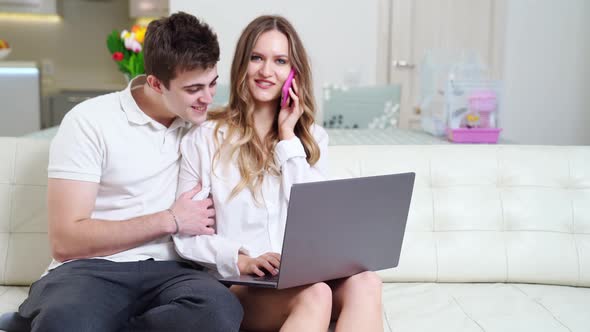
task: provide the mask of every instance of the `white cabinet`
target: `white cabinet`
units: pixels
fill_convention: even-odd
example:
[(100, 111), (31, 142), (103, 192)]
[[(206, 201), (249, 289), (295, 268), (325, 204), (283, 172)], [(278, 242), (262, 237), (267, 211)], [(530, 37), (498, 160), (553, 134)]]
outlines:
[(160, 17), (169, 15), (169, 0), (129, 0), (129, 9), (130, 17), (134, 18), (147, 17)]
[(40, 103), (40, 74), (36, 63), (32, 62), (22, 62), (0, 61), (0, 99), (1, 103), (0, 110), (0, 136), (19, 136), (39, 130), (41, 126)]
[(37, 14), (54, 15), (58, 15), (57, 0), (0, 0), (0, 12), (21, 13)]

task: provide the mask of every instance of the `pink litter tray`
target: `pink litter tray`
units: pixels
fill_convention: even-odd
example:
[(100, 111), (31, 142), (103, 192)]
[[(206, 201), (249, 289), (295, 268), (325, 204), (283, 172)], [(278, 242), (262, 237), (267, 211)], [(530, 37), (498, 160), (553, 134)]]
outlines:
[(451, 128), (447, 128), (447, 135), (450, 141), (457, 143), (498, 143), (499, 135), (502, 129), (500, 128), (457, 128), (453, 129)]

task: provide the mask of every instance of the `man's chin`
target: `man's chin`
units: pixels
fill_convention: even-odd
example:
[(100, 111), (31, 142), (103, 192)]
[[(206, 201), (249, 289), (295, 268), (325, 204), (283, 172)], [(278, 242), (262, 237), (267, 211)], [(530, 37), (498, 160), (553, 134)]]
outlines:
[(197, 116), (192, 116), (188, 121), (192, 124), (196, 126), (200, 125), (206, 121), (206, 112), (205, 114)]

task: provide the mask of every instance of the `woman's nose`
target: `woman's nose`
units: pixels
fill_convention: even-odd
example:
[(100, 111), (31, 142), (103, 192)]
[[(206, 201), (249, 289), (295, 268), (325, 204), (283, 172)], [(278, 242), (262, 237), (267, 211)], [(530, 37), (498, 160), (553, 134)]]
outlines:
[(270, 62), (266, 61), (266, 63), (265, 61), (260, 69), (260, 74), (265, 77), (271, 76), (272, 74), (272, 65)]

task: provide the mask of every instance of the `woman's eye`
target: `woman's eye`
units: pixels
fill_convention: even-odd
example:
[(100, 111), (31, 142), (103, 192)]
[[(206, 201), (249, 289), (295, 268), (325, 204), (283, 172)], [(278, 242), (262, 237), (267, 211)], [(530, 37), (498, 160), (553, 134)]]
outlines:
[(260, 61), (262, 58), (260, 56), (256, 55), (252, 55), (251, 57), (251, 61)]
[(282, 64), (287, 64), (287, 60), (283, 59), (277, 59), (277, 63)]

